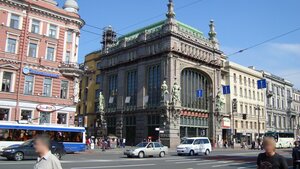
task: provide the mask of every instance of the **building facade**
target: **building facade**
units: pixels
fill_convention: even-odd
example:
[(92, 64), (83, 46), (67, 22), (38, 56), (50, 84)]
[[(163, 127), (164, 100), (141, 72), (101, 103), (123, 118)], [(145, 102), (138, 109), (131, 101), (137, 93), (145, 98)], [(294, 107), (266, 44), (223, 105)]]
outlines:
[(295, 130), (296, 136), (300, 136), (300, 90), (293, 88), (293, 95), (292, 108), (296, 113), (296, 125), (295, 123), (296, 127), (295, 125), (296, 132)]
[[(209, 38), (207, 38), (198, 30), (176, 20), (172, 0), (170, 0), (168, 6), (167, 19), (148, 26), (118, 38), (114, 38), (115, 35), (110, 32), (104, 32), (106, 39), (104, 37), (103, 47), (98, 56), (94, 65), (100, 70), (99, 79), (99, 88), (96, 88), (93, 92), (98, 90), (103, 92), (105, 100), (105, 108), (103, 114), (105, 120), (102, 122), (106, 129), (108, 135), (115, 135), (122, 138), (126, 138), (128, 145), (132, 145), (144, 139), (149, 138), (153, 140), (159, 139), (165, 144), (171, 147), (178, 146), (181, 137), (190, 136), (208, 136), (213, 141), (215, 141), (217, 129), (214, 124), (218, 122), (215, 118), (219, 114), (214, 103), (215, 97), (220, 86), (221, 70), (225, 58), (219, 48), (213, 21), (211, 21), (210, 26)], [(204, 94), (197, 95), (200, 90)], [(88, 55), (86, 59), (90, 59)]]
[(295, 127), (296, 127), (295, 123), (296, 119), (296, 113), (292, 108), (292, 103), (293, 99), (292, 95), (293, 89), (293, 84), (285, 79), (282, 78), (267, 72), (263, 72), (263, 75), (266, 80), (267, 78), (267, 85), (266, 94), (267, 98), (266, 102), (267, 114), (266, 121), (267, 127), (267, 131), (290, 132), (295, 132)]
[(0, 0), (0, 36), (1, 34), (0, 46), (0, 121), (25, 121), (36, 124), (49, 124), (74, 125), (76, 107), (79, 97), (79, 76), (81, 72), (77, 64), (80, 29), (85, 24), (78, 14), (78, 6), (76, 0), (67, 0), (62, 10), (54, 0)]
[[(226, 63), (225, 70), (229, 74), (225, 75), (226, 83), (230, 86), (231, 90), (230, 94), (225, 96), (226, 98), (226, 110), (231, 113), (231, 125), (230, 129), (235, 138), (237, 144), (238, 143), (245, 142), (249, 144), (253, 141), (256, 141), (257, 138), (262, 136), (265, 132), (265, 118), (266, 120), (265, 111), (265, 89), (258, 89), (257, 85), (257, 81), (262, 79), (263, 77), (262, 73), (258, 71), (253, 67), (247, 67), (228, 61)], [(227, 137), (228, 139), (228, 131), (226, 135), (226, 127), (223, 131), (223, 141)], [(232, 103), (235, 98), (236, 102), (236, 112), (232, 107)]]

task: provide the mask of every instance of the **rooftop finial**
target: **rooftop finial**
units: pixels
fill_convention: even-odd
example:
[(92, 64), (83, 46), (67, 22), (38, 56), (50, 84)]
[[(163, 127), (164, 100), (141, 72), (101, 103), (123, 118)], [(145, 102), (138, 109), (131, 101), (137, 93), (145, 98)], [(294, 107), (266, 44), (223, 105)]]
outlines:
[(214, 20), (210, 20), (210, 25), (209, 23), (210, 30), (208, 34), (209, 35), (209, 39), (215, 46), (216, 44), (216, 48), (218, 45), (218, 41), (216, 37), (217, 33), (216, 34), (215, 29)]
[(169, 0), (168, 7), (168, 13), (166, 15), (168, 19), (174, 19), (175, 18), (174, 5), (173, 0)]
[(66, 0), (64, 5), (63, 8), (64, 9), (69, 12), (78, 13), (79, 9), (79, 7), (77, 1), (78, 0)]

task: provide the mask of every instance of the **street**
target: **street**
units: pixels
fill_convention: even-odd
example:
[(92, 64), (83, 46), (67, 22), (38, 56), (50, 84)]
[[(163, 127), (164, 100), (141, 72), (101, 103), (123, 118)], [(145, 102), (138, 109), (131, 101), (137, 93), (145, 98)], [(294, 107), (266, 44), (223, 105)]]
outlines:
[[(173, 150), (166, 157), (162, 158), (145, 158), (141, 159), (137, 158), (128, 158), (122, 155), (122, 150), (111, 150), (104, 152), (98, 150), (94, 151), (88, 151), (83, 153), (77, 154), (69, 154), (63, 157), (61, 161), (62, 165), (64, 169), (98, 169), (113, 168), (132, 169), (137, 168), (162, 169), (196, 169), (200, 168), (211, 169), (215, 168), (228, 169), (247, 169), (256, 168), (256, 160), (257, 154), (261, 151), (243, 150), (226, 150), (218, 150), (214, 151), (208, 156), (177, 156)], [(35, 162), (34, 160), (27, 160), (19, 162), (13, 161), (8, 161), (4, 158), (0, 158), (0, 169), (32, 169)], [(291, 157), (290, 150), (279, 150), (278, 153), (288, 158), (290, 168), (291, 167), (290, 158)]]

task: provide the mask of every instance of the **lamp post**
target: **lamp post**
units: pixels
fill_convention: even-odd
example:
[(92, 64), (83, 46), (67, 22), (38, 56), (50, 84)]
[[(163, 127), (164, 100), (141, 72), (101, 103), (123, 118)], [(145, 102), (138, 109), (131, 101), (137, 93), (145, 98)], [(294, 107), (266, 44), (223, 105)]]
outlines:
[(259, 140), (260, 136), (260, 111), (261, 109), (258, 104), (255, 108), (256, 111), (257, 109), (258, 113), (258, 137), (257, 137)]

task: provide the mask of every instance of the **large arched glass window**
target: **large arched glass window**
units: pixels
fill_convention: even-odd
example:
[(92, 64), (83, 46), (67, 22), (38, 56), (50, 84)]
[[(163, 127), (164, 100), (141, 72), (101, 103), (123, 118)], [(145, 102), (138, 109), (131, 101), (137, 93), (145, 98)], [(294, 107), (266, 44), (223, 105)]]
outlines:
[[(182, 105), (183, 107), (200, 109), (204, 110), (208, 110), (208, 104), (209, 96), (212, 91), (211, 90), (211, 81), (208, 77), (208, 76), (201, 72), (197, 70), (193, 69), (184, 69), (181, 74), (181, 84), (182, 90), (181, 95)], [(197, 90), (202, 90), (203, 92), (203, 96), (198, 98), (197, 95)]]

